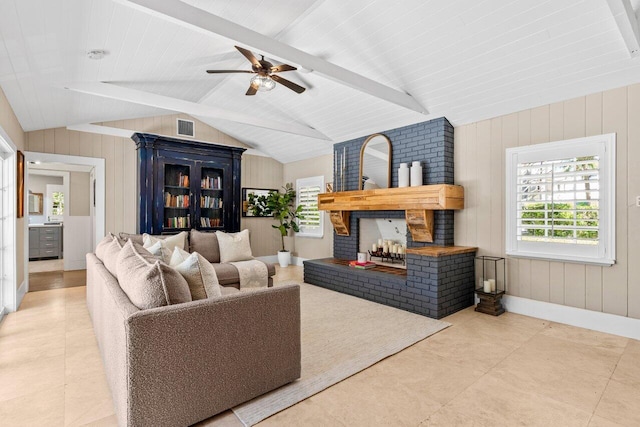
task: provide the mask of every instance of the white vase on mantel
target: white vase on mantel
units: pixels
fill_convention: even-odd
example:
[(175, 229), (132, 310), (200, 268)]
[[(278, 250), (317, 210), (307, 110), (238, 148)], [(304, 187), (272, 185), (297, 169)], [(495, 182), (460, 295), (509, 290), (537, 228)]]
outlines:
[(407, 164), (408, 163), (400, 163), (400, 165), (398, 171), (398, 187), (409, 187), (410, 183), (410, 170)]
[(423, 185), (423, 179), (421, 162), (419, 161), (413, 161), (412, 164), (410, 174), (411, 179), (410, 177), (411, 186), (419, 186)]

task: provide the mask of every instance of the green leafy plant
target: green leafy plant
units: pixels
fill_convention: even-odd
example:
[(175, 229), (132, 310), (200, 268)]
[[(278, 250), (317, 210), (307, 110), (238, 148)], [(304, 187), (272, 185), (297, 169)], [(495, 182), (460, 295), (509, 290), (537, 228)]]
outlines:
[(305, 217), (300, 213), (303, 209), (302, 205), (295, 206), (296, 194), (292, 183), (287, 183), (283, 188), (285, 192), (272, 191), (267, 195), (262, 195), (248, 194), (249, 198), (247, 208), (254, 216), (269, 216), (273, 215), (274, 219), (278, 221), (279, 225), (272, 225), (272, 227), (279, 230), (281, 238), (282, 251), (285, 251), (284, 237), (288, 235), (289, 231), (297, 232), (300, 230), (296, 219), (302, 219)]

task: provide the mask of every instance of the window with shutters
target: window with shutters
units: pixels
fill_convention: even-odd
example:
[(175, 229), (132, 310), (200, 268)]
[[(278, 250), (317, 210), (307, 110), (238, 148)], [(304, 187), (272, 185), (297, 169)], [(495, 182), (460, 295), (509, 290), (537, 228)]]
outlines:
[(506, 150), (507, 192), (506, 255), (610, 265), (615, 261), (615, 134), (609, 134), (543, 144), (511, 148)]
[(317, 197), (324, 187), (324, 176), (317, 176), (296, 180), (296, 186), (297, 204), (303, 206), (302, 214), (303, 218), (298, 223), (300, 230), (296, 235), (302, 237), (323, 237), (324, 219), (324, 212), (318, 210), (318, 202)]

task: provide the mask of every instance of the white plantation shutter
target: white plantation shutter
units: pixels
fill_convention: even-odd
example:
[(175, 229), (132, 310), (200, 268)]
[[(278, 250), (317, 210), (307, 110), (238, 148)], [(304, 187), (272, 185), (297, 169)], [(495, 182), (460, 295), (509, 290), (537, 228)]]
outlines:
[(323, 237), (324, 216), (324, 212), (318, 210), (318, 204), (317, 197), (322, 191), (324, 187), (324, 176), (313, 177), (300, 179), (296, 180), (296, 188), (297, 204), (304, 206), (301, 214), (305, 217), (297, 222), (301, 230), (297, 235), (303, 237)]
[(506, 253), (512, 256), (551, 259), (608, 265), (615, 263), (615, 134), (610, 134), (564, 141), (506, 149), (506, 191)]
[(517, 163), (517, 187), (516, 191), (517, 209), (517, 240), (523, 240), (598, 245), (600, 182), (599, 155), (580, 158), (571, 158), (522, 163)]

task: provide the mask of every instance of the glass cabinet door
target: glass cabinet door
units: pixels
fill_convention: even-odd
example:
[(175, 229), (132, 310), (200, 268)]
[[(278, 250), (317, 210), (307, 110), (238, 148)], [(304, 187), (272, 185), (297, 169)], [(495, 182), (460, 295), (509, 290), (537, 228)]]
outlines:
[(199, 198), (198, 203), (199, 213), (197, 216), (199, 223), (197, 228), (204, 229), (223, 229), (225, 225), (224, 220), (225, 205), (224, 204), (225, 194), (223, 178), (224, 178), (224, 169), (208, 165), (203, 165), (200, 170), (200, 175)]
[(163, 173), (164, 179), (162, 183), (163, 193), (161, 211), (162, 209), (162, 229), (169, 232), (176, 231), (187, 230), (191, 228), (191, 212), (192, 208), (191, 193), (191, 189), (192, 171), (190, 165), (165, 162), (162, 166), (164, 169)]

